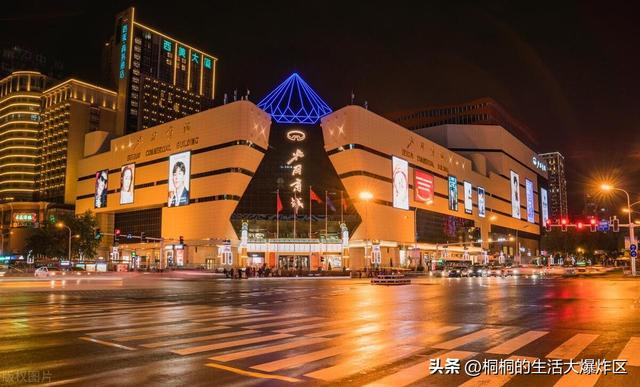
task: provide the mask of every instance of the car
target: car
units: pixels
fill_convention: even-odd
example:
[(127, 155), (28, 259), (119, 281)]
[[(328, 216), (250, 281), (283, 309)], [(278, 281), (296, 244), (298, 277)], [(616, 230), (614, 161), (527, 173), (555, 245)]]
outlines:
[(34, 276), (37, 278), (43, 278), (52, 277), (56, 276), (60, 274), (59, 270), (55, 268), (49, 268), (45, 266), (43, 266), (35, 270)]
[(503, 272), (504, 272), (504, 275), (509, 276), (520, 276), (522, 273), (522, 266), (518, 265), (513, 265), (515, 266), (510, 266), (505, 268)]
[(487, 276), (496, 276), (496, 277), (505, 275), (502, 267), (494, 266), (492, 266), (487, 269)]
[(480, 265), (474, 265), (469, 268), (468, 276), (471, 277), (481, 277), (485, 275), (486, 275), (484, 266)]

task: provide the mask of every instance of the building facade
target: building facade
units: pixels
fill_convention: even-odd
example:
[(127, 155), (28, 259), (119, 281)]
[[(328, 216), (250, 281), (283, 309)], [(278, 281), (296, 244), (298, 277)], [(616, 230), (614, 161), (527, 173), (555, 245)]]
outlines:
[(16, 71), (37, 71), (54, 79), (62, 79), (64, 76), (64, 67), (61, 61), (48, 57), (40, 53), (29, 50), (16, 46), (8, 48), (3, 48), (0, 58), (0, 76), (4, 77)]
[(31, 201), (34, 197), (38, 155), (38, 146), (42, 93), (48, 86), (48, 78), (40, 73), (31, 71), (18, 71), (0, 80), (0, 202), (17, 201)]
[(553, 223), (557, 223), (560, 219), (568, 218), (567, 189), (567, 183), (565, 175), (565, 169), (564, 158), (562, 154), (558, 152), (551, 152), (538, 155), (545, 162), (548, 167), (549, 183), (550, 216)]
[(111, 86), (117, 91), (119, 108), (116, 123), (117, 132), (123, 134), (132, 133), (207, 109), (213, 105), (215, 86), (217, 57), (175, 39), (137, 21), (134, 8), (129, 8), (116, 16), (115, 33), (107, 44), (106, 65)]
[(70, 79), (44, 91), (42, 97), (41, 129), (39, 139), (39, 153), (36, 183), (36, 195), (39, 200), (71, 205), (75, 205), (77, 173), (77, 163), (84, 155), (85, 134), (89, 132), (101, 131), (113, 134), (115, 129), (116, 101), (116, 92), (77, 80)]
[[(117, 242), (107, 237), (100, 251), (104, 258), (133, 267), (207, 267), (261, 265), (290, 269), (344, 268), (357, 269), (373, 266), (415, 266), (440, 259), (487, 261), (490, 253), (501, 259), (510, 256), (525, 262), (539, 254), (540, 223), (545, 211), (539, 197), (546, 174), (529, 167), (530, 158), (536, 154), (512, 136), (503, 135), (506, 155), (494, 155), (483, 164), (482, 158), (453, 151), (417, 131), (412, 131), (360, 107), (348, 106), (333, 112), (301, 78), (294, 73), (256, 106), (249, 101), (238, 101), (108, 141), (108, 146), (79, 162), (76, 214), (90, 209), (96, 212), (103, 232), (119, 235)], [(504, 129), (499, 127), (492, 133), (475, 130), (467, 134), (480, 137), (478, 144)]]

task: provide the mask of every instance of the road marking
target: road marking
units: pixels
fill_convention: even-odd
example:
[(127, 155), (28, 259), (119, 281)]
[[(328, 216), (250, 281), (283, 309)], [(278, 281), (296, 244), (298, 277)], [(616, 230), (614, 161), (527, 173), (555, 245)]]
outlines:
[(559, 379), (554, 385), (554, 387), (572, 387), (576, 386), (585, 387), (590, 387), (594, 386), (597, 382), (601, 374), (578, 374), (574, 372), (570, 372)]
[(211, 322), (232, 319), (237, 318), (241, 318), (245, 317), (249, 315), (254, 316), (261, 316), (270, 315), (273, 313), (269, 312), (265, 312), (250, 312), (231, 315), (225, 315), (227, 316), (209, 318), (197, 319), (191, 321), (198, 322)]
[(559, 346), (546, 356), (547, 358), (556, 359), (574, 359), (590, 344), (599, 336), (595, 334), (587, 334), (581, 333), (577, 334)]
[[(321, 369), (305, 374), (308, 377), (325, 381), (333, 381), (341, 379), (365, 369), (374, 368), (383, 365), (392, 363), (424, 349), (423, 347), (408, 345), (394, 346), (394, 344), (383, 345), (373, 350), (361, 351), (354, 359), (347, 359), (334, 366)], [(393, 345), (393, 351), (385, 351)]]
[(313, 321), (323, 320), (325, 318), (319, 317), (308, 317), (310, 318), (295, 319), (282, 322), (283, 321), (260, 324), (250, 326), (246, 326), (243, 328), (250, 329), (255, 329), (266, 328), (276, 326), (288, 325), (292, 324), (303, 323)]
[(281, 351), (319, 343), (328, 341), (328, 338), (301, 338), (286, 343), (275, 345), (254, 349), (244, 350), (233, 352), (227, 354), (209, 358), (211, 360), (226, 362), (240, 359), (244, 359), (260, 355), (277, 352)]
[[(95, 337), (106, 336), (110, 336), (117, 335), (121, 337), (127, 334), (132, 333), (136, 333), (152, 331), (154, 332), (160, 330), (167, 328), (166, 324), (162, 326), (147, 326), (138, 328), (134, 328), (119, 330), (111, 330), (105, 331), (91, 332), (90, 335)], [(196, 323), (183, 323), (179, 324), (171, 324), (171, 328), (175, 328), (177, 327), (182, 328), (186, 328), (202, 326), (202, 324)]]
[(299, 314), (294, 314), (292, 315), (270, 316), (266, 317), (248, 318), (238, 320), (230, 322), (226, 322), (225, 324), (232, 325), (237, 325), (245, 323), (258, 322), (263, 321), (278, 320), (287, 319), (302, 316)]
[(334, 322), (328, 321), (330, 322), (325, 322), (314, 324), (309, 325), (299, 326), (283, 329), (275, 330), (275, 332), (282, 333), (289, 333), (302, 331), (314, 329), (319, 328), (324, 328), (328, 326), (335, 325), (343, 325), (349, 322), (345, 321), (332, 321)]
[[(478, 376), (473, 378), (462, 384), (458, 387), (500, 387), (508, 383), (518, 373), (510, 374), (489, 374), (483, 373)], [(519, 356), (512, 356), (507, 359), (514, 361), (521, 360), (525, 360), (531, 363), (537, 360), (536, 358)]]
[(627, 365), (632, 366), (640, 366), (640, 337), (631, 337), (629, 341), (622, 351), (618, 357), (618, 359), (622, 359), (627, 360)]
[(225, 333), (212, 335), (191, 337), (166, 341), (158, 342), (147, 344), (142, 345), (143, 347), (148, 348), (156, 348), (165, 346), (197, 342), (214, 340), (233, 337), (241, 336), (260, 332), (259, 331), (253, 330), (241, 330), (239, 331), (229, 332)]
[(501, 329), (494, 329), (488, 328), (454, 339), (436, 344), (432, 346), (434, 348), (451, 350), (461, 346), (481, 339), (493, 334), (498, 333)]
[(118, 344), (100, 340), (88, 337), (80, 337), (81, 340), (83, 340), (92, 342), (104, 345), (118, 348), (127, 350), (132, 351), (137, 350), (134, 348)]
[[(331, 357), (354, 349), (354, 344), (344, 344), (337, 346), (328, 348), (308, 353), (302, 354), (252, 366), (251, 368), (261, 370), (259, 371), (271, 372), (284, 369), (296, 367), (306, 363)], [(361, 350), (372, 346), (368, 346), (358, 349)]]
[(294, 378), (280, 375), (268, 374), (244, 370), (236, 368), (218, 364), (212, 363), (207, 363), (206, 366), (220, 369), (242, 375), (247, 376), (263, 379), (271, 379), (283, 381), (293, 383), (301, 382), (301, 380)]
[(220, 343), (208, 345), (199, 346), (176, 350), (171, 352), (181, 355), (187, 355), (204, 352), (233, 347), (244, 345), (276, 340), (289, 337), (292, 337), (292, 335), (286, 334), (273, 334), (275, 335), (262, 336), (239, 340)]
[(133, 336), (117, 336), (112, 338), (113, 340), (121, 342), (126, 342), (135, 341), (168, 336), (173, 336), (189, 334), (194, 333), (198, 333), (207, 332), (225, 329), (230, 328), (227, 326), (211, 326), (213, 327), (208, 327), (185, 330), (175, 331), (167, 331), (162, 328), (156, 328), (164, 331), (154, 333), (137, 335)]
[(543, 336), (549, 333), (547, 331), (528, 331), (505, 342), (484, 352), (495, 354), (501, 354), (508, 355)]
[[(396, 387), (405, 386), (414, 383), (419, 380), (429, 376), (431, 360), (436, 358), (431, 358), (430, 360), (421, 362), (406, 368), (368, 384), (366, 387), (385, 387), (392, 386)], [(478, 353), (457, 350), (447, 352), (436, 357), (442, 362), (446, 361), (446, 358), (462, 360), (474, 356)]]

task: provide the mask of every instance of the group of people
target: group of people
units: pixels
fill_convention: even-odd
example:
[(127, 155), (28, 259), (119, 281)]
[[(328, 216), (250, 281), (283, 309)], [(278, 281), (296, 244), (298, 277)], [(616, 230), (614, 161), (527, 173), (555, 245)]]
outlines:
[(235, 269), (233, 268), (228, 269), (226, 268), (222, 269), (226, 279), (227, 278), (236, 279), (262, 277), (268, 277), (272, 275), (272, 269), (265, 264), (262, 265), (262, 266), (256, 269), (255, 267), (249, 266), (242, 268)]

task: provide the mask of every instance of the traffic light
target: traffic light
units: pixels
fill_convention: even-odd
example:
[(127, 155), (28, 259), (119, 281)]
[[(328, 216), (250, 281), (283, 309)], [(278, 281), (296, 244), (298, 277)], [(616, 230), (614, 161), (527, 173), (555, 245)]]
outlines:
[(566, 218), (562, 218), (564, 219), (561, 219), (561, 230), (562, 232), (566, 232), (567, 230), (567, 226), (568, 220)]
[(56, 216), (54, 215), (50, 215), (49, 218), (49, 220), (51, 224), (55, 224), (56, 222)]
[(141, 232), (140, 235), (141, 243), (146, 243), (146, 236), (145, 232)]
[(619, 232), (619, 219), (616, 218), (618, 217), (614, 217), (612, 221), (612, 226), (613, 232)]
[(582, 222), (578, 222), (577, 225), (577, 229), (581, 231), (582, 230), (584, 226)]
[(549, 219), (548, 218), (545, 224), (545, 229), (547, 232), (551, 232), (552, 228), (551, 225), (551, 220)]
[(184, 241), (183, 236), (179, 236), (179, 244), (183, 245), (184, 243)]
[(590, 231), (592, 232), (596, 232), (597, 227), (596, 223), (596, 219), (595, 218), (591, 218), (590, 221)]
[(118, 243), (119, 241), (119, 237), (121, 233), (121, 230), (117, 228), (115, 229), (114, 230), (114, 244)]
[(102, 236), (100, 228), (96, 228), (95, 231), (95, 238), (96, 240), (100, 240)]

